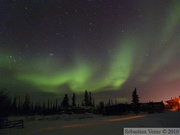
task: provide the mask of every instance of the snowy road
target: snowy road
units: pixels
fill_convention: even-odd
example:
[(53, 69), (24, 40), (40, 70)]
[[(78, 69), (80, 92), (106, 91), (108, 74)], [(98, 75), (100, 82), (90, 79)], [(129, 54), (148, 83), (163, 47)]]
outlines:
[(130, 116), (120, 116), (100, 117), (84, 119), (78, 119), (62, 121), (63, 120), (49, 120), (39, 121), (39, 120), (28, 122), (25, 123), (25, 128), (23, 129), (6, 129), (0, 130), (0, 134), (3, 135), (112, 135), (110, 134), (117, 135), (122, 135), (123, 133), (123, 128), (126, 127), (180, 127), (180, 112), (167, 112), (163, 113), (158, 113), (146, 115)]
[[(74, 134), (79, 135), (92, 135), (96, 134), (99, 135), (111, 134), (113, 133), (115, 135), (117, 134), (118, 135), (122, 134), (123, 128), (123, 127), (119, 125), (124, 125), (122, 124), (118, 124), (118, 122), (122, 122), (123, 121), (136, 119), (145, 117), (145, 115), (138, 115), (140, 116), (135, 116), (117, 117), (117, 116), (114, 118), (109, 117), (111, 118), (106, 117), (106, 119), (102, 119), (96, 120), (98, 119), (90, 120), (90, 122), (86, 121), (85, 121), (81, 123), (76, 123), (59, 126), (52, 126), (45, 128), (39, 129), (37, 133), (40, 134), (48, 135), (50, 134), (57, 135), (55, 134), (70, 135)], [(121, 130), (116, 130), (119, 129)]]
[[(60, 126), (55, 126), (51, 127), (43, 128), (39, 130), (40, 133), (47, 134), (51, 133), (56, 134), (61, 132), (61, 133), (66, 135), (74, 133), (78, 135), (81, 134), (89, 135), (90, 134), (101, 134), (101, 131), (103, 135), (104, 135), (104, 131), (107, 130), (106, 133), (110, 130), (113, 130), (111, 124), (114, 122), (129, 120), (145, 117), (145, 115), (139, 115), (141, 116), (136, 116), (120, 117), (113, 118), (97, 121), (89, 122), (85, 122), (81, 123), (71, 124)], [(108, 129), (109, 125), (111, 128)], [(105, 129), (103, 128), (106, 127)], [(109, 131), (111, 132), (113, 131)], [(114, 132), (113, 134), (115, 134)]]

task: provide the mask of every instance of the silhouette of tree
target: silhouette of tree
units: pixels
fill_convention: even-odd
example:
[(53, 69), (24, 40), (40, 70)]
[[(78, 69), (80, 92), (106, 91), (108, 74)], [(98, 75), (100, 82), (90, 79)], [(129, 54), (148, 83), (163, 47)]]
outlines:
[(50, 107), (50, 103), (49, 99), (48, 99), (47, 112), (49, 115)]
[(93, 97), (93, 101), (92, 106), (95, 107), (95, 101)]
[(87, 106), (93, 106), (92, 100), (92, 96), (90, 91), (89, 93), (86, 89), (85, 91), (84, 96), (84, 105)]
[(92, 101), (91, 92), (89, 92), (89, 96), (88, 99), (89, 97), (88, 101), (88, 105), (91, 106), (92, 106)]
[(13, 114), (16, 115), (18, 113), (17, 102), (17, 96), (15, 95), (12, 105), (11, 109)]
[(43, 102), (42, 113), (45, 114), (47, 113), (45, 102)]
[(88, 93), (86, 89), (85, 91), (84, 98), (84, 102), (85, 106), (88, 106), (89, 100)]
[(19, 116), (20, 115), (22, 115), (22, 101), (20, 100), (20, 96), (18, 96), (18, 107), (17, 108)]
[(38, 103), (36, 102), (34, 110), (35, 110), (35, 114), (42, 115), (43, 111), (42, 107), (41, 107), (40, 103)]
[(39, 114), (38, 105), (37, 101), (34, 108), (35, 114)]
[(68, 94), (65, 94), (65, 95), (62, 102), (62, 106), (65, 107), (69, 107), (69, 101)]
[(135, 89), (132, 94), (132, 108), (134, 113), (137, 114), (139, 113), (139, 96), (138, 96), (136, 88)]
[(108, 106), (112, 105), (111, 104), (111, 100), (109, 98), (107, 105)]
[(31, 115), (34, 115), (34, 106), (33, 101), (30, 106), (30, 111)]
[(0, 90), (0, 119), (3, 119), (7, 117), (9, 113), (11, 104), (11, 100), (9, 96), (8, 97), (7, 93), (3, 92), (6, 90), (4, 89), (5, 90)]
[(110, 102), (112, 106), (113, 104), (114, 106), (113, 100), (112, 98)]
[(75, 93), (73, 93), (72, 102), (72, 106), (76, 106), (76, 98)]
[(56, 104), (55, 108), (56, 108), (55, 110), (57, 113), (58, 109), (58, 99), (56, 97)]
[(139, 96), (138, 96), (136, 88), (135, 89), (132, 94), (132, 103), (136, 104), (139, 103)]
[(30, 110), (30, 98), (27, 94), (25, 97), (25, 100), (23, 104), (23, 113), (26, 115), (28, 115)]

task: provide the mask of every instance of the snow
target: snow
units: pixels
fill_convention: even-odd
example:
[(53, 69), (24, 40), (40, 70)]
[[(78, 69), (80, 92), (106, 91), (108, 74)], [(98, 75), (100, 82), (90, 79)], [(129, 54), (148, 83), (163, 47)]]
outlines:
[(84, 114), (75, 114), (69, 115), (65, 114), (59, 115), (46, 116), (24, 117), (11, 117), (8, 119), (12, 120), (19, 119), (23, 119), (24, 121), (24, 128), (17, 128), (1, 129), (0, 132), (1, 135), (74, 135), (112, 135), (110, 134), (117, 135), (122, 135), (123, 133), (123, 128), (126, 127), (176, 127), (180, 127), (180, 112), (172, 112), (166, 111), (163, 113), (145, 114), (141, 114), (137, 115), (131, 114), (120, 116), (108, 116), (96, 115), (88, 113)]

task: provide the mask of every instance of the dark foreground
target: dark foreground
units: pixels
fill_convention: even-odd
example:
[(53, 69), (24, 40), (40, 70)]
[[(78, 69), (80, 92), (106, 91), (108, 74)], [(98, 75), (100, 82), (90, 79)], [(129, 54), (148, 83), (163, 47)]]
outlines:
[(52, 117), (49, 119), (28, 121), (24, 122), (25, 126), (24, 128), (19, 128), (1, 129), (0, 132), (1, 135), (54, 135), (60, 135), (58, 134), (65, 135), (95, 135), (93, 134), (102, 135), (111, 135), (109, 134), (118, 135), (122, 135), (123, 133), (123, 128), (126, 127), (158, 127), (180, 127), (180, 111), (178, 112), (173, 112), (165, 111), (164, 113), (146, 114), (136, 116), (136, 115), (115, 116), (103, 117), (103, 116), (88, 118), (81, 118), (79, 117), (75, 119), (68, 119), (68, 118), (63, 120), (61, 119), (55, 119)]

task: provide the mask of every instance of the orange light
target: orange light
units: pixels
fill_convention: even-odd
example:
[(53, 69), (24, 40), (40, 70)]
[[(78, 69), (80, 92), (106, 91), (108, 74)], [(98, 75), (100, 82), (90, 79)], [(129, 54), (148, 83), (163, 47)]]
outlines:
[(117, 118), (105, 120), (105, 121), (110, 122), (118, 121), (129, 120), (139, 118), (145, 117), (145, 115), (141, 115), (137, 116), (132, 116), (121, 118)]
[(77, 127), (88, 126), (97, 124), (101, 124), (105, 122), (91, 122), (93, 123), (89, 123), (79, 124), (74, 124), (70, 125), (62, 126), (62, 128), (72, 128)]
[(62, 128), (74, 128), (78, 127), (89, 126), (99, 124), (111, 122), (122, 121), (126, 120), (135, 119), (139, 118), (146, 117), (146, 115), (139, 115), (137, 116), (132, 116), (126, 117), (116, 118), (108, 119), (97, 122), (82, 123), (73, 124), (61, 126), (56, 126), (44, 128), (39, 129), (39, 131), (44, 132), (49, 132), (53, 130), (56, 130)]

